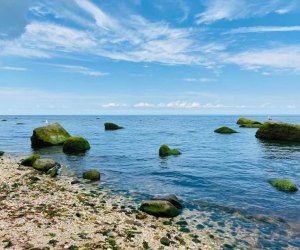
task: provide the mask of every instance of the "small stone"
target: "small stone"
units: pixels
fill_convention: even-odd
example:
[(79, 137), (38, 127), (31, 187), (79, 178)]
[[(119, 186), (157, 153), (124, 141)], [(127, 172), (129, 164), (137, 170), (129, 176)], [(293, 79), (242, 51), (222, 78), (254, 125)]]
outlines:
[(170, 245), (170, 242), (169, 238), (165, 237), (163, 237), (160, 239), (160, 243), (163, 245), (168, 246)]

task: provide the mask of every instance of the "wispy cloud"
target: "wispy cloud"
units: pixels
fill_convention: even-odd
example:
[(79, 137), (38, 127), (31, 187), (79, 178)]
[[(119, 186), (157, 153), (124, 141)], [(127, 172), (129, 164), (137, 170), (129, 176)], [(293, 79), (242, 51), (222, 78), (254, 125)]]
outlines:
[(22, 67), (15, 67), (7, 66), (3, 66), (1, 67), (0, 65), (0, 70), (16, 71), (26, 71), (29, 69)]
[(229, 21), (246, 18), (258, 16), (263, 16), (271, 13), (284, 14), (289, 12), (298, 7), (295, 0), (289, 2), (284, 0), (271, 0), (267, 1), (255, 0), (247, 1), (249, 0), (212, 0), (208, 1), (205, 1), (205, 10), (196, 16), (196, 24), (209, 24), (221, 20), (229, 20)]
[(227, 55), (223, 60), (227, 63), (233, 63), (241, 66), (247, 69), (253, 70), (258, 69), (265, 67), (268, 67), (277, 69), (281, 69), (292, 70), (300, 72), (300, 48), (299, 44), (294, 46), (287, 46), (275, 48), (250, 50), (245, 52), (234, 54)]
[(202, 83), (207, 82), (213, 82), (217, 81), (216, 79), (212, 78), (198, 78), (200, 79), (196, 78), (184, 78), (183, 80), (187, 82), (204, 82)]
[(101, 105), (102, 108), (114, 108), (127, 107), (127, 104), (122, 104), (111, 102), (106, 104)]
[(289, 32), (300, 31), (300, 26), (258, 26), (254, 27), (242, 27), (230, 30), (230, 31), (224, 33), (230, 34), (245, 33), (253, 33), (272, 32)]
[(97, 71), (86, 67), (75, 65), (53, 65), (62, 68), (66, 72), (73, 73), (77, 73), (92, 76), (102, 76), (109, 75), (109, 73), (100, 71)]

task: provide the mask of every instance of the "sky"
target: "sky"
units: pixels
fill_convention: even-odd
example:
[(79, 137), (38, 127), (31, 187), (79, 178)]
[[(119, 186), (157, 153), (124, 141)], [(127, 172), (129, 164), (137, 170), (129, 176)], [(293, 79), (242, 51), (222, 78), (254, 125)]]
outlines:
[(294, 0), (51, 0), (0, 0), (0, 114), (47, 114), (51, 115), (60, 114), (96, 115), (107, 114), (260, 114), (266, 115), (277, 114), (300, 114), (300, 0)]

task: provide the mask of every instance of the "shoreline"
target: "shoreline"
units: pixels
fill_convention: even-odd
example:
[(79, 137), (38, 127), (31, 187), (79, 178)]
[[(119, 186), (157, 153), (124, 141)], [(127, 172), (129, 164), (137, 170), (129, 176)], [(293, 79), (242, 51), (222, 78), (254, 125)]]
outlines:
[(185, 213), (173, 219), (163, 218), (157, 218), (138, 211), (138, 204), (127, 198), (120, 195), (110, 195), (107, 191), (91, 187), (82, 188), (81, 184), (71, 184), (73, 178), (62, 175), (52, 178), (32, 168), (19, 165), (17, 159), (5, 155), (0, 158), (0, 237), (2, 246), (9, 246), (9, 249), (105, 249), (222, 249), (226, 242), (217, 239), (204, 230), (196, 230), (191, 228), (186, 232), (181, 232), (182, 227), (176, 222), (183, 221)]

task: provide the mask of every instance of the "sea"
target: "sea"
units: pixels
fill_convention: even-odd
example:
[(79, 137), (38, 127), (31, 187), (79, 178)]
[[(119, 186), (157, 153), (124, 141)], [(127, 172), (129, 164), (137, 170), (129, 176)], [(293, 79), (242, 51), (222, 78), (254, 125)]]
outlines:
[[(201, 220), (196, 226), (199, 230), (209, 230), (219, 237), (231, 237), (236, 240), (229, 247), (240, 249), (300, 249), (300, 191), (293, 193), (280, 192), (270, 185), (270, 181), (277, 179), (289, 179), (300, 187), (300, 145), (259, 140), (255, 137), (256, 129), (239, 127), (236, 122), (240, 116), (191, 116), (185, 115), (177, 116), (151, 115), (143, 116), (108, 116), (104, 115), (92, 116), (19, 116), (0, 116), (0, 150), (17, 157), (37, 153), (46, 158), (52, 158), (59, 162), (71, 173), (79, 178), (86, 169), (98, 169), (101, 173), (101, 181), (96, 185), (133, 197), (138, 202), (142, 199), (170, 194), (176, 194), (188, 210), (193, 211), (191, 217), (194, 221)], [(37, 150), (32, 149), (30, 138), (34, 128), (46, 125), (58, 121), (71, 135), (85, 137), (90, 143), (91, 149), (84, 154), (75, 156), (64, 155), (60, 146), (50, 147)], [(181, 151), (182, 155), (163, 158), (159, 157), (158, 150), (163, 143)], [(300, 116), (274, 116), (273, 120), (300, 124)], [(215, 129), (222, 126), (231, 127), (240, 133), (227, 135), (214, 133)], [(113, 122), (125, 128), (114, 131), (104, 131), (104, 122)], [(265, 116), (246, 116), (250, 118), (263, 122), (269, 118)]]

